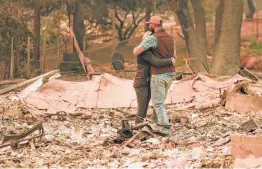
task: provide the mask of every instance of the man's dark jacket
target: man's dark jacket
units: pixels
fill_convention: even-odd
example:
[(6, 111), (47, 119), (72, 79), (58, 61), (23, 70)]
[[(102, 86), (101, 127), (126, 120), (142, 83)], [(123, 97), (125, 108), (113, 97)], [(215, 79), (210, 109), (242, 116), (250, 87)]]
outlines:
[(172, 61), (171, 58), (169, 58), (161, 59), (161, 55), (160, 57), (153, 49), (151, 49), (144, 51), (144, 52), (137, 56), (137, 72), (134, 81), (134, 87), (147, 86), (149, 87), (149, 82), (150, 82), (149, 78), (150, 78), (151, 65), (155, 67), (160, 67), (172, 65)]

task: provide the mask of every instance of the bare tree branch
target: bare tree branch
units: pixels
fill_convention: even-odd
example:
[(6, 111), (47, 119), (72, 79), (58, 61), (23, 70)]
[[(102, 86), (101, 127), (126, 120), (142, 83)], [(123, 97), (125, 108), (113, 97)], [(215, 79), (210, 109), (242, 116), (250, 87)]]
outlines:
[(144, 8), (141, 8), (141, 9), (137, 15), (135, 19), (136, 21), (140, 15), (144, 10)]
[(117, 12), (117, 7), (115, 10), (115, 16), (120, 23), (123, 22), (120, 18)]
[(146, 16), (144, 16), (138, 21), (137, 26), (136, 24), (130, 32), (127, 39), (129, 39), (133, 33), (134, 31), (138, 26), (141, 21), (145, 19)]
[(124, 21), (125, 21), (130, 11), (129, 9), (127, 12), (126, 10), (126, 13), (124, 17)]
[(137, 15), (136, 17), (135, 14), (133, 10), (132, 9), (133, 24), (128, 28), (126, 30), (124, 34), (124, 38), (127, 39), (129, 39), (133, 33), (134, 31), (138, 26), (140, 22), (144, 19), (145, 19), (146, 15), (145, 15), (140, 19), (137, 21), (138, 17), (140, 16), (144, 9), (145, 8), (141, 8), (141, 9)]
[(123, 40), (125, 36), (125, 34), (123, 37), (123, 31), (122, 31), (124, 27), (124, 24), (128, 15), (130, 12), (131, 11), (126, 9), (125, 12), (126, 12), (123, 20), (122, 21), (118, 14), (116, 10), (115, 11), (116, 18), (117, 18), (120, 23), (119, 26), (116, 24), (116, 28), (118, 32), (119, 38), (119, 40)]

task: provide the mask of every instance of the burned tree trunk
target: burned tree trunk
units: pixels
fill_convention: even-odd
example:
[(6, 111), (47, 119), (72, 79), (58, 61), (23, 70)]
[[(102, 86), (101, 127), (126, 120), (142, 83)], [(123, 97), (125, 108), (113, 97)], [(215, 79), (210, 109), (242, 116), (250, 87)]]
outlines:
[(201, 0), (191, 0), (192, 5), (194, 10), (195, 21), (195, 25), (196, 29), (195, 30), (198, 42), (198, 47), (200, 54), (199, 59), (203, 61), (203, 62), (207, 67), (207, 39), (206, 26), (205, 13)]
[[(150, 18), (150, 13), (151, 15), (152, 11), (153, 13), (156, 7), (156, 0), (147, 0), (146, 3), (145, 18), (145, 22), (147, 22), (149, 22)], [(144, 30), (145, 32), (149, 30), (149, 24), (147, 24), (145, 23), (144, 26)]]
[[(66, 2), (68, 15), (69, 19), (69, 25), (73, 24), (73, 31), (75, 35), (76, 39), (81, 50), (83, 50), (83, 41), (85, 34), (84, 17), (82, 4), (77, 0), (67, 0)], [(73, 22), (71, 21), (70, 16), (71, 15), (73, 15)], [(74, 51), (76, 51), (75, 47), (74, 46)]]
[[(193, 0), (191, 1), (194, 11), (195, 20), (195, 24), (194, 25), (192, 21), (192, 17), (190, 14), (188, 6), (188, 0), (178, 0), (178, 9), (176, 12), (177, 15), (181, 26), (182, 26), (182, 29), (187, 47), (189, 54), (190, 57), (195, 58), (201, 61), (205, 66), (206, 67), (208, 67), (207, 62), (207, 44), (206, 31), (206, 27), (205, 14), (204, 9), (200, 0)], [(203, 72), (206, 72), (206, 69), (198, 62), (196, 62), (193, 66), (195, 70)]]
[(215, 27), (220, 29), (216, 31), (216, 42), (215, 52), (212, 61), (212, 67), (211, 72), (218, 75), (232, 75), (238, 72), (239, 68), (238, 67), (240, 63), (240, 40), (242, 19), (243, 9), (243, 2), (234, 0), (220, 0), (219, 13), (217, 13), (216, 24), (220, 24)]
[(151, 15), (152, 10), (149, 5), (146, 7), (145, 14), (145, 19), (144, 28), (144, 32), (147, 32), (149, 29), (149, 24), (145, 23), (148, 22), (149, 22), (150, 18), (150, 13)]
[(32, 69), (39, 69), (40, 67), (40, 35), (41, 19), (41, 11), (43, 3), (43, 0), (35, 0), (34, 3), (34, 37), (35, 35), (34, 44), (34, 54), (32, 62)]
[(216, 14), (215, 25), (215, 44), (219, 43), (218, 42), (219, 36), (220, 38), (221, 30), (221, 25), (223, 12), (224, 8), (223, 9), (224, 3), (224, 1), (220, 1), (220, 2), (216, 10)]

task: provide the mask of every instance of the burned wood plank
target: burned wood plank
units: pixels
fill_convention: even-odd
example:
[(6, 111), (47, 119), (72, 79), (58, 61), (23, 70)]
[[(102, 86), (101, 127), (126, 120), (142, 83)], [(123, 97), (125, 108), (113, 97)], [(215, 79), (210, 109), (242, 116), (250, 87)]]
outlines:
[(245, 76), (243, 77), (247, 77), (251, 79), (256, 81), (259, 80), (259, 79), (256, 74), (256, 73), (250, 71), (244, 67), (240, 66), (240, 70), (239, 71), (240, 75)]
[(29, 135), (35, 131), (39, 130), (42, 136), (44, 132), (43, 125), (42, 126), (43, 122), (41, 119), (40, 121), (36, 122), (34, 126), (26, 131), (20, 134), (14, 135), (4, 135), (4, 137), (2, 143), (2, 144), (8, 141), (16, 141), (25, 137)]
[(255, 119), (251, 119), (241, 125), (240, 129), (245, 132), (249, 132), (253, 130), (260, 128), (259, 127), (254, 120)]
[(122, 149), (132, 142), (134, 139), (135, 141), (135, 139), (139, 134), (139, 132), (138, 132), (131, 137), (133, 138), (131, 138), (121, 146), (121, 150)]
[(10, 84), (19, 83), (25, 81), (25, 79), (14, 79), (12, 80), (6, 80), (0, 81), (0, 85), (5, 85)]
[(25, 85), (29, 84), (41, 78), (43, 78), (51, 76), (59, 71), (60, 70), (54, 70), (52, 71), (39, 76), (33, 78), (25, 81), (18, 84), (13, 85), (9, 87), (5, 88), (1, 90), (0, 91), (0, 95), (4, 94), (15, 89), (19, 87), (21, 87)]

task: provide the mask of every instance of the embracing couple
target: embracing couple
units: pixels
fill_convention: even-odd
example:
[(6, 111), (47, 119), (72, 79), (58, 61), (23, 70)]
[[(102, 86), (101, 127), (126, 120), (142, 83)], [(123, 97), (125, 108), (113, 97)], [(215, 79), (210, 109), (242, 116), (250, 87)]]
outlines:
[(161, 18), (157, 16), (151, 16), (149, 23), (149, 31), (144, 34), (142, 42), (138, 46), (134, 48), (133, 52), (137, 57), (137, 73), (135, 77), (134, 83), (134, 87), (136, 92), (137, 97), (138, 109), (136, 118), (135, 123), (137, 124), (142, 122), (146, 116), (150, 98), (152, 98), (152, 103), (154, 108), (153, 117), (152, 115), (153, 121), (156, 125), (164, 130), (166, 135), (168, 135), (170, 131), (170, 124), (167, 115), (164, 102), (166, 98), (169, 87), (170, 88), (173, 78), (175, 74), (175, 64), (176, 50), (175, 43), (173, 37), (166, 33), (162, 26), (163, 22)]

